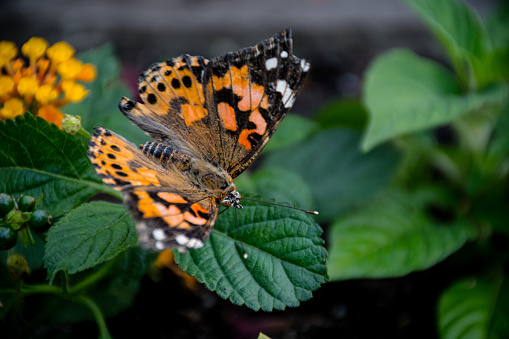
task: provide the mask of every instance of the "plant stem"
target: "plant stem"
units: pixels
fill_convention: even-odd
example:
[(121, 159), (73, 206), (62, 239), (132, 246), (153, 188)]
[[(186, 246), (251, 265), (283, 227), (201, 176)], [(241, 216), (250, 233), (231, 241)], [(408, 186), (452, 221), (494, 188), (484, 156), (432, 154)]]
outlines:
[(97, 271), (73, 286), (69, 288), (69, 294), (74, 294), (90, 286), (103, 279), (109, 273), (111, 268), (114, 264), (116, 260), (112, 259), (107, 262)]
[(91, 299), (87, 297), (83, 296), (78, 296), (72, 299), (72, 300), (76, 302), (80, 303), (88, 307), (92, 313), (95, 319), (98, 326), (99, 332), (99, 339), (110, 339), (111, 337), (107, 328), (105, 320), (103, 315), (100, 309), (95, 302)]

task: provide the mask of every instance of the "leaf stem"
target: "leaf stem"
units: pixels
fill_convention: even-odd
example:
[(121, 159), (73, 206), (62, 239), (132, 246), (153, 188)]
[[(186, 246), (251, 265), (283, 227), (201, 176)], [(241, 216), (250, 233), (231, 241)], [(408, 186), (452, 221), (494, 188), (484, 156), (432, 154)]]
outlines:
[(73, 301), (80, 303), (88, 307), (92, 313), (95, 319), (98, 326), (99, 332), (99, 339), (110, 339), (112, 335), (110, 335), (103, 315), (100, 309), (96, 303), (91, 299), (87, 297), (83, 296), (78, 296), (74, 298), (73, 297)]
[(113, 259), (105, 263), (104, 263), (102, 267), (93, 274), (89, 275), (89, 276), (73, 286), (69, 288), (69, 294), (75, 294), (84, 289), (92, 285), (101, 280), (110, 273), (112, 267), (117, 260)]

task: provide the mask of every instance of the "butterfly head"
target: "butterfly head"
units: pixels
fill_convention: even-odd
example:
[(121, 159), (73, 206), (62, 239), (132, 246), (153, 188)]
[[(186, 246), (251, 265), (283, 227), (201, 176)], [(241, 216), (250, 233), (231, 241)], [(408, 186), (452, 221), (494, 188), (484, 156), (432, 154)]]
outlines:
[(241, 196), (240, 194), (236, 189), (232, 189), (232, 190), (228, 192), (222, 201), (222, 205), (226, 207), (230, 207), (232, 206), (239, 209), (243, 209), (243, 206), (239, 204)]

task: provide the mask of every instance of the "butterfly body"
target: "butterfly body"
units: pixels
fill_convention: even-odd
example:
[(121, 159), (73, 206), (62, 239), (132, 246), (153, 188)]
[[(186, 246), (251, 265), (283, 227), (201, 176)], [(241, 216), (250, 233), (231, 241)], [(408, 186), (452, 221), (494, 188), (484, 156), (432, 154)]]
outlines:
[(230, 175), (223, 169), (216, 167), (210, 163), (202, 159), (198, 159), (187, 156), (172, 148), (161, 143), (153, 142), (147, 142), (141, 149), (144, 154), (151, 156), (158, 160), (169, 170), (175, 170), (181, 173), (187, 177), (187, 181), (197, 189), (203, 191), (209, 195), (218, 199), (222, 202), (228, 197), (230, 197), (222, 204), (227, 207), (232, 206), (226, 202), (230, 201), (232, 196), (236, 196), (236, 187)]
[(291, 107), (309, 68), (309, 63), (294, 56), (290, 30), (286, 30), (256, 45), (209, 60), (202, 57), (185, 55), (152, 66), (140, 75), (138, 82), (139, 93), (143, 103), (137, 103), (127, 98), (120, 100), (119, 107), (122, 113), (155, 140), (138, 147), (111, 131), (99, 126), (89, 143), (89, 157), (103, 181), (121, 191), (125, 202), (136, 220), (141, 247), (157, 250), (176, 248), (183, 251), (203, 246), (219, 214), (220, 206), (241, 208), (240, 197), (233, 180), (254, 161)]

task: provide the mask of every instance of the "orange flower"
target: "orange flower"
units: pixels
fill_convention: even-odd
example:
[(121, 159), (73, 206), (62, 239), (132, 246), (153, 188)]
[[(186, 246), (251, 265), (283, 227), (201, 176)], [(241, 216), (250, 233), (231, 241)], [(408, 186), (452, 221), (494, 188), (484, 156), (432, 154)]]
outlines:
[(174, 256), (171, 250), (165, 250), (160, 253), (154, 263), (154, 266), (152, 270), (152, 274), (155, 275), (157, 271), (163, 268), (167, 268), (171, 270), (174, 274), (180, 277), (187, 288), (192, 289), (196, 289), (197, 285), (196, 278), (190, 276), (185, 272), (180, 269), (174, 260)]
[(51, 123), (53, 123), (59, 127), (60, 128), (62, 128), (62, 121), (64, 117), (64, 114), (57, 108), (52, 105), (47, 105), (40, 108), (39, 107), (38, 113), (37, 115), (42, 118)]

